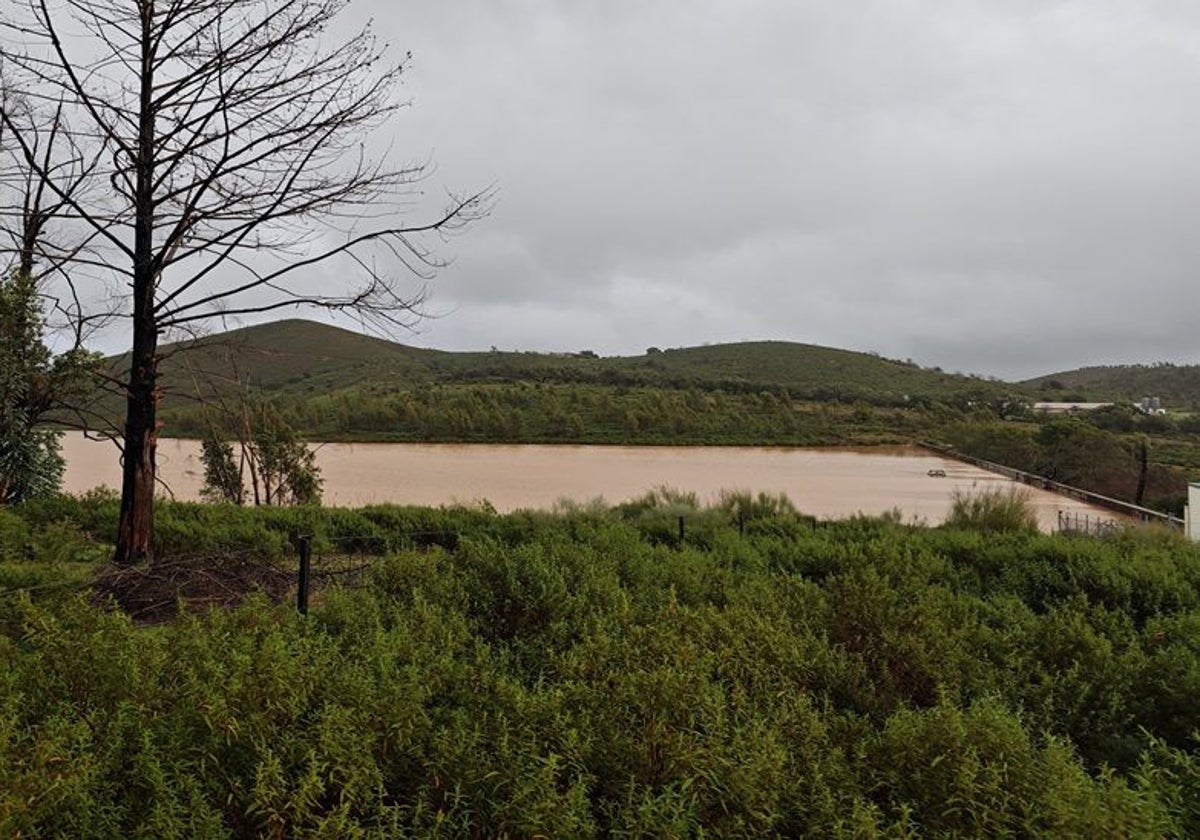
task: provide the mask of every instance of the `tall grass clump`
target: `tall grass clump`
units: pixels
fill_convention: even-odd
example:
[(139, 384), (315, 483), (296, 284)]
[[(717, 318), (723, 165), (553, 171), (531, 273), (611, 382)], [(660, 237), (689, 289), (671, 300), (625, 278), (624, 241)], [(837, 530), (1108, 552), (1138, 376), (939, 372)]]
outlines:
[(721, 490), (715, 508), (726, 512), (733, 517), (745, 520), (785, 516), (794, 517), (800, 515), (787, 494), (760, 492), (756, 494), (743, 490)]
[(1028, 492), (1024, 488), (1009, 487), (1005, 489), (991, 488), (975, 491), (965, 491), (955, 488), (952, 494), (952, 507), (945, 523), (948, 527), (991, 533), (1014, 532), (1037, 532), (1038, 520)]

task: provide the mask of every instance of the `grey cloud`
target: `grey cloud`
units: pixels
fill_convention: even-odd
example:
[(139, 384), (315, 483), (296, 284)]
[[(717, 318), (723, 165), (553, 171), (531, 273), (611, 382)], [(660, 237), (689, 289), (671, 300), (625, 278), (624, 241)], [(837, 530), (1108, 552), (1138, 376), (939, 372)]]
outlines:
[(634, 354), (648, 346), (773, 337), (871, 350), (950, 368), (1021, 377), (1092, 361), (1198, 360), (1192, 268), (1198, 261), (1200, 97), (1200, 6), (1170, 2), (979, 0), (951, 4), (922, 0), (815, 3), (775, 0), (642, 3), (495, 0), (401, 6), (369, 0), (351, 8), (375, 15), (378, 32), (415, 56), (402, 93), (414, 101), (388, 128), (397, 150), (418, 157), (431, 153), (439, 166), (426, 189), (500, 185), (494, 216), (448, 248), (455, 261), (435, 282), (435, 306), (448, 314), (426, 325), (419, 341), (441, 347), (577, 348)]

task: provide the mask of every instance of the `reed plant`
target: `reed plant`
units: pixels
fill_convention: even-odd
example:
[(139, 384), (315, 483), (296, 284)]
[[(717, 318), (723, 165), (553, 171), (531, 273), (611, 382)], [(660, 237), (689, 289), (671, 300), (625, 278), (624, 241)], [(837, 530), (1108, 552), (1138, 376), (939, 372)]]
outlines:
[(956, 487), (952, 492), (951, 510), (945, 523), (948, 527), (961, 528), (985, 533), (1008, 532), (1036, 532), (1038, 528), (1037, 514), (1027, 490), (1014, 485), (1003, 488), (989, 488), (965, 490)]

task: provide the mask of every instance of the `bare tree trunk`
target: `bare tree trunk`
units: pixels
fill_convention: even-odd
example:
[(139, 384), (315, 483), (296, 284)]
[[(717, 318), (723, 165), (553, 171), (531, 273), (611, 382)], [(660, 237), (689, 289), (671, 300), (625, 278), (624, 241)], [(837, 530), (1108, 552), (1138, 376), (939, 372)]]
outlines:
[(157, 348), (158, 326), (155, 308), (157, 269), (154, 251), (154, 161), (155, 121), (153, 104), (154, 66), (152, 20), (153, 4), (142, 5), (141, 23), (142, 31), (137, 155), (134, 163), (135, 173), (133, 276), (133, 341), (124, 443), (122, 497), (115, 560), (119, 565), (153, 560), (153, 533), (157, 430)]
[[(238, 474), (240, 490), (237, 503), (241, 505), (245, 503), (245, 478), (248, 466), (247, 452), (245, 446), (239, 440), (239, 448), (240, 456)], [(254, 489), (255, 497), (257, 500), (257, 481), (254, 477)], [(253, 478), (253, 464), (249, 461), (249, 469)]]
[[(244, 461), (248, 464), (251, 480), (254, 504), (256, 507), (261, 505), (260, 482), (257, 460), (252, 433), (252, 423), (249, 414), (249, 400), (243, 385), (240, 394), (241, 427), (240, 436), (240, 444)], [(240, 379), (235, 360), (233, 363), (235, 374)]]
[(124, 438), (123, 481), (115, 560), (119, 564), (132, 564), (153, 559), (153, 527), (157, 431), (156, 357), (156, 333), (151, 322), (148, 326), (135, 327), (135, 347), (127, 403), (127, 413)]
[[(66, 158), (37, 157), (39, 121), (27, 126), (8, 99), (0, 95), (0, 128), (20, 152), (18, 172), (85, 234), (83, 247), (59, 253), (53, 265), (63, 277), (109, 275), (131, 293), (131, 312), (122, 298), (119, 311), (132, 316), (132, 353), (129, 378), (121, 381), (127, 403), (121, 511), (115, 560), (122, 564), (152, 559), (160, 335), (238, 316), (263, 316), (301, 306), (351, 313), (379, 328), (404, 328), (421, 319), (425, 289), (406, 295), (395, 279), (399, 268), (426, 280), (441, 266), (430, 247), (488, 212), (492, 190), (451, 198), (441, 212), (420, 223), (403, 220), (429, 171), (423, 164), (395, 167), (366, 155), (371, 134), (393, 131), (388, 120), (403, 105), (392, 96), (408, 58), (392, 63), (368, 26), (328, 44), (323, 37), (350, 0), (35, 0), (5, 5), (0, 18), (0, 63), (16, 89), (34, 92), (39, 101), (60, 103), (47, 131), (62, 131), (70, 142)], [(315, 290), (299, 279), (320, 263), (362, 270), (361, 281)], [(252, 451), (249, 463), (257, 500), (280, 496), (279, 475), (255, 467)], [(79, 335), (112, 311), (88, 312), (71, 285)], [(21, 211), (0, 200), (0, 233)], [(83, 189), (75, 174), (99, 189)]]

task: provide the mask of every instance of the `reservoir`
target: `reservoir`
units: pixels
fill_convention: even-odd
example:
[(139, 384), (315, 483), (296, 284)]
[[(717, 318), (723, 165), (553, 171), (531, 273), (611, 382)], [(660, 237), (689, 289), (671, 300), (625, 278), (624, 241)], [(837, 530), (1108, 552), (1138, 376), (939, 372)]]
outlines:
[[(714, 501), (722, 489), (786, 494), (801, 512), (824, 518), (842, 518), (861, 513), (875, 516), (899, 508), (905, 521), (941, 522), (950, 510), (953, 493), (1015, 485), (1010, 479), (913, 447), (811, 448), (602, 446), (372, 443), (313, 443), (324, 482), (323, 495), (325, 505), (348, 506), (389, 503), (433, 506), (486, 500), (502, 513), (523, 508), (548, 509), (563, 499), (585, 502), (600, 498), (613, 505), (661, 486), (697, 493), (702, 503)], [(120, 488), (118, 451), (112, 442), (87, 440), (79, 433), (67, 433), (62, 441), (67, 467), (63, 489), (76, 494), (101, 485)], [(198, 501), (204, 476), (198, 440), (162, 439), (157, 447), (161, 497)], [(1059, 510), (1110, 519), (1111, 512), (1049, 492), (1026, 487), (1045, 531), (1054, 529)]]

